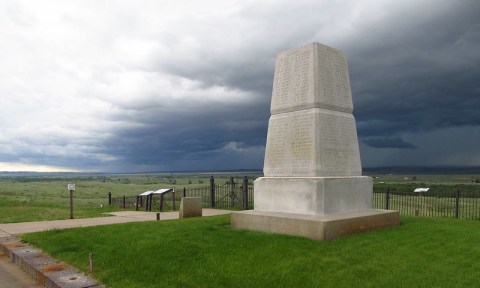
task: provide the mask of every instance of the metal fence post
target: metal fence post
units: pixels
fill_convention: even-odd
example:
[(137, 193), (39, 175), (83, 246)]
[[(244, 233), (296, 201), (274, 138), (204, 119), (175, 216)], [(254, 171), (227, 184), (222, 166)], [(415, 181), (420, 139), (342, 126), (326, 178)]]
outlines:
[(139, 200), (140, 196), (136, 196), (136, 211), (140, 210), (139, 209)]
[(108, 204), (111, 205), (112, 203), (112, 195), (110, 191), (108, 194)]
[(213, 208), (215, 207), (215, 187), (214, 176), (211, 176), (210, 181), (210, 207)]
[(70, 194), (70, 219), (74, 219), (73, 212), (73, 190), (69, 190)]
[(234, 177), (231, 177), (230, 180), (230, 191), (231, 205), (232, 209), (235, 205), (235, 188)]
[(389, 210), (390, 206), (390, 191), (388, 186), (386, 192), (385, 206), (386, 208), (384, 209)]
[(183, 191), (183, 197), (187, 197), (186, 194), (186, 189), (184, 186)]
[(461, 190), (457, 189), (455, 197), (455, 218), (459, 218), (459, 205), (460, 191)]
[(152, 211), (153, 199), (153, 193), (149, 195), (150, 200), (149, 203), (149, 210), (147, 211), (151, 212)]
[(176, 211), (176, 199), (175, 192), (175, 188), (173, 188), (173, 193), (172, 191), (173, 195), (173, 211)]
[(248, 180), (247, 176), (244, 176), (243, 183), (243, 202), (243, 208), (244, 210), (248, 210)]
[(124, 194), (123, 199), (123, 206), (122, 206), (124, 210), (126, 207), (126, 197)]
[(159, 209), (161, 211), (163, 211), (163, 205), (164, 197), (164, 193), (160, 194)]

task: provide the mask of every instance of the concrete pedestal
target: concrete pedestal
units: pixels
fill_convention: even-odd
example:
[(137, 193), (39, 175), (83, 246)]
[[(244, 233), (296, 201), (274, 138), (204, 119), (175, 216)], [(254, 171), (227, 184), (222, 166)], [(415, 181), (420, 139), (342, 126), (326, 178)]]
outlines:
[(277, 233), (310, 238), (317, 240), (332, 240), (339, 237), (352, 234), (370, 231), (393, 226), (399, 225), (399, 211), (386, 210), (368, 209), (369, 210), (345, 213), (338, 213), (319, 216), (278, 212), (250, 211), (233, 212), (231, 215), (231, 227), (237, 229), (243, 229), (252, 230), (270, 233)]
[(270, 212), (281, 212), (312, 215), (318, 216), (331, 213), (338, 213), (360, 211), (372, 208), (372, 199), (373, 183), (371, 177), (361, 176), (355, 176), (353, 177), (262, 177), (257, 179), (254, 184), (254, 196), (255, 210)]
[(180, 219), (184, 218), (195, 217), (201, 217), (202, 215), (202, 198), (200, 197), (183, 197), (181, 200), (180, 208), (179, 213), (179, 217)]

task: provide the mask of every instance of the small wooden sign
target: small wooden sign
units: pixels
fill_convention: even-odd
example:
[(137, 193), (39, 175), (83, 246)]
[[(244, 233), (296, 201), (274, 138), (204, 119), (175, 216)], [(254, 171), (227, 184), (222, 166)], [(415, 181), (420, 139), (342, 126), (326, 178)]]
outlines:
[(75, 191), (75, 184), (68, 184), (67, 186), (67, 190), (71, 191)]

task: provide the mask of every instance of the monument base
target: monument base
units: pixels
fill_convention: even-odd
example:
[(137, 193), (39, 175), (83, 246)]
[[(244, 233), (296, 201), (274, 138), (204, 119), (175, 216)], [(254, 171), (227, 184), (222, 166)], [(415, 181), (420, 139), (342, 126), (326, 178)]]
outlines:
[(289, 213), (314, 215), (318, 216), (335, 213), (341, 213), (368, 210), (372, 208), (372, 200), (373, 182), (371, 177), (363, 176), (352, 176), (348, 177), (261, 177), (255, 180), (254, 185), (255, 192), (254, 196), (255, 210), (270, 212), (284, 212)]
[(342, 236), (374, 230), (399, 225), (399, 211), (385, 210), (369, 209), (363, 211), (329, 214), (320, 216), (277, 212), (270, 212), (250, 210), (251, 211), (232, 212), (231, 217), (231, 227), (237, 229), (243, 229), (305, 237), (317, 240), (331, 240)]

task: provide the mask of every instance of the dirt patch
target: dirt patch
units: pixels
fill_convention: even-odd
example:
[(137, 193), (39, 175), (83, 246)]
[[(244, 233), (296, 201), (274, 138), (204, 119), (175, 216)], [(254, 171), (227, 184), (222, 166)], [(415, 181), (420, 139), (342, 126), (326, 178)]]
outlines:
[(44, 269), (43, 267), (42, 272), (46, 273), (51, 272), (63, 271), (64, 270), (70, 267), (67, 264), (63, 263), (55, 263), (53, 264), (48, 264)]
[(33, 258), (44, 258), (49, 257), (45, 254), (43, 253), (39, 253), (35, 255), (34, 254)]
[(9, 249), (15, 248), (19, 248), (24, 247), (27, 245), (20, 243), (5, 243), (4, 246)]

